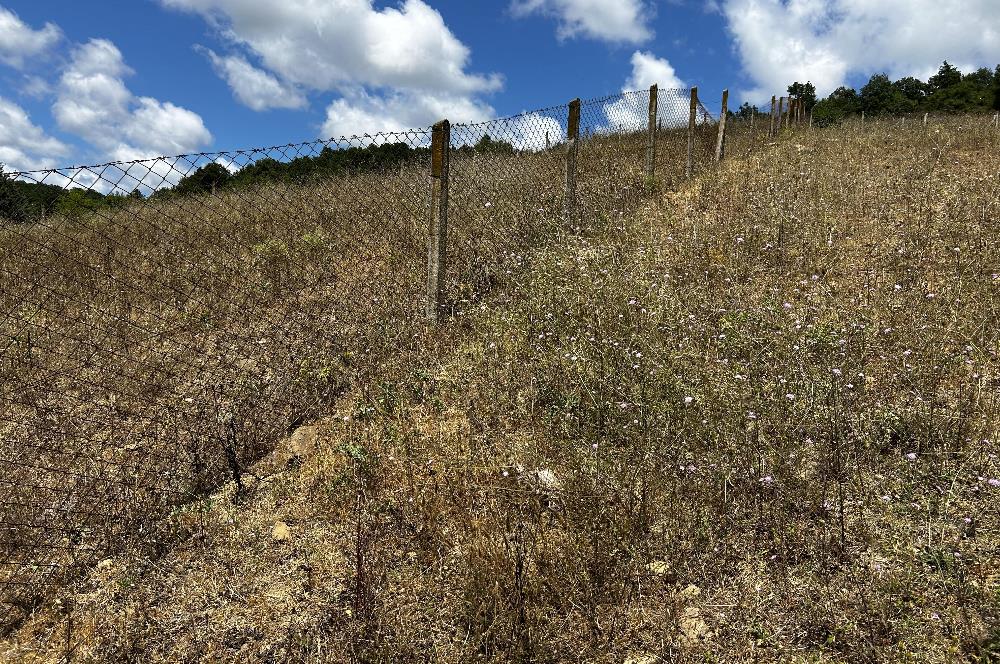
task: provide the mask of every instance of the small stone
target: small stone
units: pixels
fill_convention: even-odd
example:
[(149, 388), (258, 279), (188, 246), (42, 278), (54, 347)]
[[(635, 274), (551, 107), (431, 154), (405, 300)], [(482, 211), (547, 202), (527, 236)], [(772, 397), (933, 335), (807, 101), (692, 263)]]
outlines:
[(655, 663), (661, 660), (655, 655), (641, 653), (637, 654), (633, 654), (629, 656), (624, 660), (624, 664), (657, 664)]
[(271, 534), (273, 541), (287, 541), (291, 539), (291, 532), (289, 527), (284, 521), (277, 521), (273, 528)]
[(669, 564), (665, 561), (661, 560), (657, 560), (649, 563), (647, 567), (654, 574), (659, 575), (663, 575), (669, 572), (670, 568)]
[(691, 584), (685, 588), (678, 594), (680, 598), (685, 599), (693, 599), (698, 597), (701, 593), (700, 588), (695, 585)]
[(680, 628), (683, 640), (690, 645), (707, 640), (711, 637), (711, 632), (706, 622), (702, 619), (700, 610), (696, 607), (686, 607), (683, 612), (680, 622)]

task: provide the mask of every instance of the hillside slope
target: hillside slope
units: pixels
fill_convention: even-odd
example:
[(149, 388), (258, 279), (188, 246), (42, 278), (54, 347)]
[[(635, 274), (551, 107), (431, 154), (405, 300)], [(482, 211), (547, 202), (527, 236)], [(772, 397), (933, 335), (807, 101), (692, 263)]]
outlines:
[(997, 309), (1000, 299), (1000, 179), (995, 160), (1000, 137), (963, 119), (929, 131), (876, 126), (799, 133), (760, 153), (735, 158), (632, 216), (603, 217), (582, 233), (556, 236), (524, 255), (508, 284), (425, 340), (426, 350), (386, 359), (373, 379), (342, 397), (331, 417), (301, 429), (245, 475), (243, 493), (231, 485), (170, 515), (185, 543), (153, 559), (108, 558), (58, 602), (42, 608), (0, 645), (6, 661), (56, 661), (70, 650), (75, 661), (627, 661), (941, 661), (1000, 655), (1000, 432)]

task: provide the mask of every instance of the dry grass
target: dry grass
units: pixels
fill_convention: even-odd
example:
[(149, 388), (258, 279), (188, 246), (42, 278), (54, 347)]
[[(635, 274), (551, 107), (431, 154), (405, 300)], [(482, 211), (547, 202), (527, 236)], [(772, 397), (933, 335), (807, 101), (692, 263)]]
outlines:
[[(187, 197), (155, 198), (76, 219), (51, 217), (35, 224), (0, 226), (0, 264), (5, 280), (0, 299), (4, 345), (0, 373), (4, 385), (0, 415), (0, 589), (0, 634), (13, 627), (48, 595), (49, 585), (65, 583), (111, 553), (154, 558), (187, 536), (164, 517), (232, 480), (243, 495), (244, 471), (298, 425), (324, 414), (349, 387), (376, 380), (387, 358), (405, 356), (427, 345), (421, 320), (428, 199), (426, 164), (413, 162), (392, 170), (306, 184), (280, 184)], [(474, 154), (458, 151), (453, 158), (451, 245), (447, 290), (453, 311), (477, 301), (518, 268), (524, 252), (556, 229), (580, 223), (562, 218), (562, 149), (534, 153)], [(587, 140), (581, 170), (581, 198), (590, 214), (617, 214), (647, 192), (635, 164), (641, 161), (641, 139), (626, 135)], [(470, 130), (474, 140), (487, 128)]]
[[(77, 661), (751, 661), (986, 661), (1000, 646), (1000, 450), (996, 313), (1000, 275), (998, 136), (964, 117), (927, 130), (877, 124), (795, 134), (762, 151), (737, 136), (725, 166), (651, 202), (630, 168), (604, 169), (616, 204), (585, 212), (578, 225), (547, 221), (513, 231), (456, 233), (484, 253), (454, 274), (455, 319), (439, 331), (381, 322), (392, 333), (365, 367), (328, 397), (327, 416), (285, 441), (244, 474), (240, 495), (231, 481), (209, 496), (172, 507), (164, 527), (175, 535), (159, 551), (111, 555), (36, 611), (0, 645), (0, 656), (13, 661), (56, 661), (70, 650)], [(513, 221), (554, 205), (558, 194), (541, 188), (539, 197), (505, 213)]]

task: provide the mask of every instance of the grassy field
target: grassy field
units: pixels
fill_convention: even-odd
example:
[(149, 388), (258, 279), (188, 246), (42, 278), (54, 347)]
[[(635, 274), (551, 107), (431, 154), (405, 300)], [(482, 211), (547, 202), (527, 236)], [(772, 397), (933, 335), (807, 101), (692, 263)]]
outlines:
[[(274, 204), (299, 201), (300, 213), (258, 238), (205, 240), (202, 250), (253, 247), (235, 265), (256, 269), (254, 281), (220, 272), (203, 297), (233, 298), (232, 283), (293, 283), (284, 291), (250, 292), (214, 324), (212, 337), (244, 350), (240, 302), (271, 312), (248, 319), (277, 337), (286, 353), (256, 352), (230, 376), (261, 373), (272, 382), (246, 384), (236, 420), (252, 439), (239, 484), (227, 480), (224, 454), (212, 474), (171, 474), (193, 500), (156, 502), (157, 545), (105, 548), (0, 640), (0, 658), (15, 661), (130, 661), (572, 661), (650, 663), (664, 661), (990, 661), (1000, 655), (1000, 367), (996, 309), (1000, 299), (1000, 173), (995, 162), (1000, 138), (981, 118), (953, 118), (928, 128), (879, 123), (787, 135), (770, 144), (737, 131), (724, 166), (681, 184), (674, 145), (671, 175), (658, 184), (641, 181), (641, 139), (594, 144), (579, 219), (566, 225), (541, 212), (558, 204), (558, 160), (506, 161), (511, 176), (491, 179), (490, 191), (457, 199), (456, 242), (461, 251), (450, 276), (455, 318), (440, 329), (427, 329), (405, 311), (384, 315), (398, 282), (419, 293), (420, 215), (372, 215), (363, 238), (392, 232), (400, 258), (379, 262), (348, 246), (305, 260), (325, 245), (304, 239), (326, 218), (322, 189), (273, 192)], [(143, 448), (169, 457), (177, 438), (152, 427)], [(479, 182), (474, 159), (456, 166), (457, 177)], [(514, 196), (526, 173), (549, 185)], [(310, 301), (311, 325), (287, 322)], [(317, 272), (331, 254), (356, 260)], [(149, 506), (130, 492), (129, 516)], [(182, 445), (189, 470), (200, 447)], [(174, 467), (166, 460), (148, 471), (168, 475)], [(302, 375), (306, 350), (318, 369)], [(214, 398), (209, 388), (187, 398)]]

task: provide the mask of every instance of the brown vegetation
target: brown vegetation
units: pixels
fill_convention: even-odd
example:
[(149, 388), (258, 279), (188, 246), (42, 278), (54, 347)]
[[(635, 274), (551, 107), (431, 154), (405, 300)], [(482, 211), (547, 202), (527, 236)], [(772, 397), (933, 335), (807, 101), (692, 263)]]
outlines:
[[(199, 283), (204, 304), (173, 308), (160, 351), (174, 355), (139, 374), (187, 374), (130, 410), (169, 413), (175, 398), (201, 399), (218, 412), (210, 386), (194, 389), (198, 357), (218, 357), (212, 380), (244, 386), (228, 401), (224, 429), (250, 438), (238, 483), (227, 474), (226, 454), (204, 477), (189, 469), (206, 439), (224, 446), (225, 434), (182, 429), (190, 439), (122, 420), (139, 432), (145, 477), (167, 477), (193, 500), (155, 502), (156, 495), (116, 494), (100, 504), (124, 507), (129, 539), (99, 552), (0, 643), (0, 658), (54, 662), (69, 652), (79, 661), (984, 661), (1000, 647), (1000, 174), (994, 161), (1000, 138), (977, 117), (949, 120), (927, 130), (878, 123), (783, 136), (771, 146), (734, 136), (729, 153), (734, 158), (676, 190), (648, 198), (640, 139), (595, 139), (590, 155), (606, 155), (583, 191), (580, 218), (567, 225), (550, 212), (559, 203), (559, 159), (497, 157), (492, 181), (474, 177), (477, 157), (454, 165), (456, 180), (491, 182), (481, 195), (457, 194), (452, 320), (429, 331), (418, 321), (422, 250), (420, 203), (352, 218), (330, 240), (304, 241), (307, 232), (323, 236), (336, 196), (327, 188), (256, 192), (255, 205), (267, 197), (301, 212), (279, 218), (256, 214), (236, 200), (215, 216), (227, 230), (188, 241), (208, 257), (237, 252), (238, 262), (180, 260), (134, 226), (113, 226), (133, 272), (150, 274), (160, 301), (178, 268), (192, 270), (174, 284)], [(97, 430), (74, 439), (76, 464), (83, 455), (112, 454)], [(110, 407), (67, 386), (46, 381), (56, 399)], [(93, 281), (86, 295), (105, 294), (100, 310), (122, 305), (103, 283)], [(422, 174), (398, 174), (417, 202)], [(27, 273), (35, 283), (55, 278), (44, 264)], [(137, 353), (143, 342), (121, 335), (121, 352)], [(136, 537), (136, 515), (149, 513), (149, 530)], [(82, 466), (102, 478), (112, 465)], [(307, 418), (316, 422), (272, 444)]]

